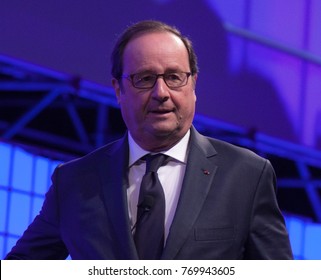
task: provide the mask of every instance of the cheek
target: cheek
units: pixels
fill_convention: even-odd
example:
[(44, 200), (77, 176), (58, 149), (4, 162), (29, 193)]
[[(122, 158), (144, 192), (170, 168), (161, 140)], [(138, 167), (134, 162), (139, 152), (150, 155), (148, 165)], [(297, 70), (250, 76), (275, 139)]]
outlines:
[(195, 106), (196, 100), (197, 99), (194, 91), (183, 95), (178, 95), (175, 100), (176, 102), (174, 103), (179, 104), (180, 111), (181, 110), (188, 111), (192, 110)]
[(131, 96), (127, 96), (123, 95), (120, 101), (120, 105), (122, 110), (123, 116), (126, 116), (127, 120), (125, 121), (134, 121), (142, 118), (142, 117), (144, 110), (144, 100), (140, 98)]
[(193, 93), (188, 96), (185, 97), (185, 99), (184, 103), (182, 103), (180, 108), (183, 115), (185, 115), (189, 120), (189, 118), (193, 118), (194, 114), (195, 114), (195, 110), (196, 100), (197, 99), (195, 94)]

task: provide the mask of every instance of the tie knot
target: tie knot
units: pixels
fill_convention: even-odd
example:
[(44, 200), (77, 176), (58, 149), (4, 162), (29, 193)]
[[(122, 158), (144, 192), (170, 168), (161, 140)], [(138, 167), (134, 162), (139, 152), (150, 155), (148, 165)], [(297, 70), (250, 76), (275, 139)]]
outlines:
[(153, 155), (149, 154), (145, 156), (146, 164), (146, 173), (151, 172), (157, 172), (158, 168), (163, 165), (168, 157), (169, 156), (167, 156), (163, 154), (157, 154)]

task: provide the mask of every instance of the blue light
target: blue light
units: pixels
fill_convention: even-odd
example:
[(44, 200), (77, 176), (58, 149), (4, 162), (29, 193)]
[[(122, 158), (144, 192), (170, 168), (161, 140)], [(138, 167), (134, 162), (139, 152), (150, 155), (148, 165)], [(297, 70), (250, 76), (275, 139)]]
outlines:
[(321, 234), (321, 225), (317, 224), (312, 224), (312, 223), (306, 226), (305, 234), (304, 255), (305, 259), (312, 260), (321, 260), (321, 244), (320, 240)]
[(1, 232), (5, 232), (5, 228), (7, 216), (6, 214), (7, 210), (7, 198), (8, 194), (7, 191), (3, 190), (0, 190), (0, 215), (2, 218), (0, 220), (0, 230)]
[(4, 143), (0, 143), (0, 160), (1, 164), (0, 173), (0, 186), (9, 186), (10, 164), (11, 160), (10, 161), (11, 153), (12, 149), (10, 145)]
[(47, 159), (42, 157), (37, 157), (35, 160), (35, 165), (34, 192), (37, 194), (45, 194), (48, 188), (49, 183), (50, 173), (51, 170), (49, 170), (50, 166), (50, 160)]
[(29, 192), (32, 190), (32, 178), (33, 172), (32, 168), (33, 162), (33, 156), (30, 154), (19, 148), (15, 148), (17, 149), (14, 149), (14, 157), (13, 168), (12, 173), (13, 171), (12, 182), (12, 187), (15, 189), (21, 190)]
[(303, 254), (303, 250), (304, 230), (304, 223), (302, 219), (296, 218), (292, 217), (294, 218), (288, 218), (287, 221), (287, 228), (289, 233), (291, 245), (293, 252), (294, 256), (297, 258), (302, 258)]
[(29, 224), (30, 203), (30, 199), (31, 199), (29, 195), (25, 194), (16, 193), (12, 192), (9, 210), (10, 219), (9, 220), (9, 225), (8, 230), (10, 234), (21, 235), (23, 235), (22, 234)]

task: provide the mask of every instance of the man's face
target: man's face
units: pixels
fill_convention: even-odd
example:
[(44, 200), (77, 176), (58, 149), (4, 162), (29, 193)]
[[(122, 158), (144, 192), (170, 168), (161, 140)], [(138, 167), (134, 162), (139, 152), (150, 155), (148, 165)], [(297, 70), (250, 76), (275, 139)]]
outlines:
[[(196, 80), (196, 75), (188, 77), (187, 85), (174, 89), (170, 89), (165, 83), (162, 77), (158, 78), (155, 85), (152, 89), (138, 89), (134, 87), (129, 79), (124, 78), (119, 82), (115, 79), (112, 81), (121, 110), (123, 118), (135, 141), (143, 148), (151, 151), (155, 151), (169, 148), (178, 142), (185, 134), (191, 126), (195, 111), (195, 106), (196, 98), (194, 89)], [(157, 33), (150, 33), (141, 35), (129, 42), (124, 51), (123, 60), (123, 75), (130, 75), (136, 73), (147, 72), (155, 74), (160, 74), (174, 72), (190, 72), (188, 53), (184, 44), (178, 37), (171, 33), (167, 32), (159, 32)]]

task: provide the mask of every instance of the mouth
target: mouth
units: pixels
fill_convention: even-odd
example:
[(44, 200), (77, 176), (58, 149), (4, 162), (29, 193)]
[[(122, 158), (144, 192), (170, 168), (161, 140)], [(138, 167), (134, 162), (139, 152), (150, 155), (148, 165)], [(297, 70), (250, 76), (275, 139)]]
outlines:
[(151, 110), (150, 113), (155, 114), (162, 114), (160, 115), (164, 114), (167, 114), (173, 112), (172, 110)]
[(152, 114), (161, 115), (165, 115), (171, 113), (175, 112), (174, 111), (174, 109), (156, 109), (158, 108), (149, 110), (148, 114), (149, 113)]

